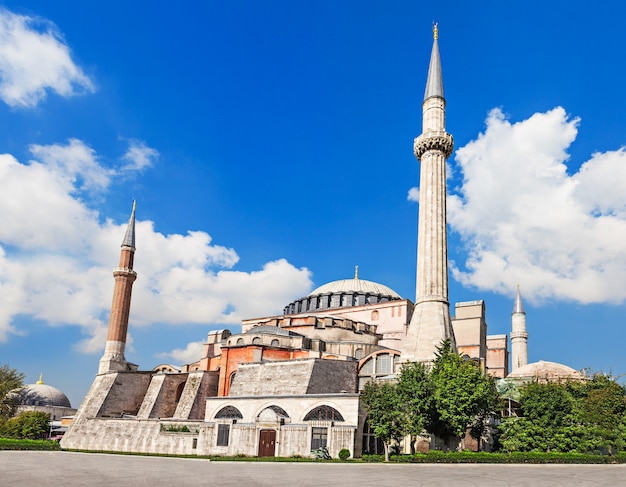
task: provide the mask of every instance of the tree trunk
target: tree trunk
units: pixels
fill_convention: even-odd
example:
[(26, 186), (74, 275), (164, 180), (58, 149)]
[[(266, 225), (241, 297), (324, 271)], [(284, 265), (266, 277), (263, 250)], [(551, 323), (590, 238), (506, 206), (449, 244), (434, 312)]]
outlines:
[(385, 462), (389, 462), (389, 446), (388, 442), (384, 441), (383, 443), (384, 447), (385, 457)]

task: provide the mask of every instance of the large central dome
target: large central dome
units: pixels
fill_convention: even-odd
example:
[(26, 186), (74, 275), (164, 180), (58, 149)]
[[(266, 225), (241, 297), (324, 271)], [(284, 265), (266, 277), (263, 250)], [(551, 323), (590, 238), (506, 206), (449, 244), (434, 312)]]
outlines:
[(309, 312), (322, 312), (326, 309), (344, 308), (378, 303), (403, 299), (400, 295), (387, 286), (371, 281), (360, 279), (355, 274), (355, 278), (333, 281), (317, 288), (308, 295), (287, 305), (284, 310), (285, 315)]
[(360, 279), (344, 279), (330, 282), (319, 287), (312, 291), (308, 296), (313, 296), (326, 293), (348, 293), (348, 292), (369, 294), (376, 295), (381, 295), (393, 297), (398, 299), (402, 299), (397, 293), (387, 286), (371, 281)]

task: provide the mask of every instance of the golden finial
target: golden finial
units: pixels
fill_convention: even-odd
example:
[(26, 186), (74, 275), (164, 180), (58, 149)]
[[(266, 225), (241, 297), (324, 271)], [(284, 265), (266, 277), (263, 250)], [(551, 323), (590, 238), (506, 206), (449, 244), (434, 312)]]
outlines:
[(359, 279), (358, 274), (358, 270), (359, 266), (357, 264), (355, 267), (355, 271), (354, 280), (358, 280)]
[(438, 24), (437, 22), (433, 22), (433, 36), (434, 40), (437, 40), (438, 38)]
[(43, 374), (40, 374), (40, 378), (39, 379), (36, 383), (37, 384), (42, 385), (44, 384), (43, 379)]

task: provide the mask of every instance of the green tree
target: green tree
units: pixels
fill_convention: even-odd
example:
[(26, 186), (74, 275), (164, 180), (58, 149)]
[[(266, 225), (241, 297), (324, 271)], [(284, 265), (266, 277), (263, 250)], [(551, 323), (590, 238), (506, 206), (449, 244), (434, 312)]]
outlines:
[(566, 452), (576, 450), (580, 443), (583, 430), (576, 418), (576, 402), (572, 393), (572, 385), (565, 383), (540, 383), (534, 382), (526, 385), (522, 388), (520, 398), (520, 405), (523, 417), (519, 418), (508, 418), (501, 423), (500, 428), (502, 433), (500, 440), (503, 449), (507, 451), (525, 451)]
[(49, 430), (49, 424), (50, 418), (49, 414), (38, 411), (27, 411), (21, 413), (5, 422), (0, 428), (0, 436), (9, 438), (28, 439), (43, 439), (47, 437)]
[(12, 393), (10, 392), (23, 386), (24, 374), (11, 368), (6, 364), (1, 366), (0, 367), (0, 424), (14, 415), (18, 404), (18, 395)]
[(401, 404), (396, 384), (387, 382), (381, 383), (370, 381), (365, 386), (361, 394), (362, 402), (365, 409), (368, 415), (368, 421), (376, 437), (383, 441), (385, 453), (385, 461), (389, 461), (389, 446), (392, 441), (400, 441), (406, 433), (407, 418)]
[(611, 454), (624, 449), (626, 445), (625, 433), (626, 429), (626, 402), (624, 388), (611, 377), (603, 374), (596, 374), (593, 378), (585, 383), (582, 396), (579, 401), (578, 419), (583, 427), (583, 441), (579, 448), (584, 451), (596, 451)]
[(422, 363), (407, 363), (402, 368), (398, 377), (397, 388), (400, 403), (406, 418), (405, 432), (411, 435), (410, 445), (412, 454), (415, 452), (415, 441), (417, 435), (426, 436), (431, 426), (434, 413), (433, 408), (433, 389), (427, 367)]
[(438, 349), (430, 375), (433, 391), (433, 403), (434, 415), (430, 426), (431, 432), (443, 438), (456, 437), (463, 437), (469, 428), (472, 436), (477, 439), (485, 431), (489, 418), (497, 414), (499, 400), (494, 379), (486, 374), (475, 362), (465, 359), (453, 350), (450, 340), (445, 340)]

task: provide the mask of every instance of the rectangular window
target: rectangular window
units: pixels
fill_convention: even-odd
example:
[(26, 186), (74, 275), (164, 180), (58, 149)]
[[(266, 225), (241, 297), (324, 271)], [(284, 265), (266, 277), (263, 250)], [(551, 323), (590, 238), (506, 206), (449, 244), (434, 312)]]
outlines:
[(217, 446), (228, 446), (229, 442), (230, 424), (218, 424), (217, 441)]
[(317, 427), (312, 427), (312, 431), (311, 450), (315, 450), (319, 448), (326, 447), (327, 445), (327, 428)]
[(376, 374), (392, 374), (391, 365), (391, 356), (386, 354), (381, 354), (376, 357)]

